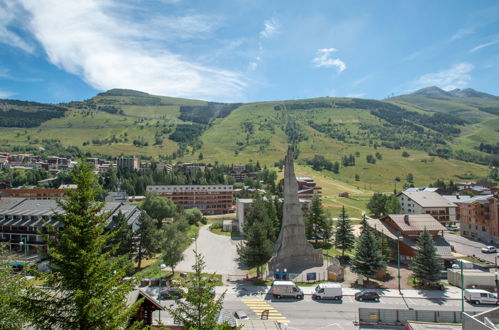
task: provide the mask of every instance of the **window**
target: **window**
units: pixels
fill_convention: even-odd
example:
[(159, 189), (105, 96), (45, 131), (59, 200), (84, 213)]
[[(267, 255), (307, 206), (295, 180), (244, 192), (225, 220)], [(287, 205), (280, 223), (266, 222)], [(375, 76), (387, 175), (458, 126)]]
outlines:
[(480, 293), (480, 297), (486, 297), (489, 295), (486, 293)]

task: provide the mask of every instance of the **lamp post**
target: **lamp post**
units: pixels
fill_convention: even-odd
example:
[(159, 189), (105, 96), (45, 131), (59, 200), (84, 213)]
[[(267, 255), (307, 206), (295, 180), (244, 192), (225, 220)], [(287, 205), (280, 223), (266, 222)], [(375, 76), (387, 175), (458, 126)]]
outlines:
[(461, 276), (461, 291), (462, 309), (462, 313), (464, 313), (464, 273), (463, 268), (464, 270), (463, 264), (463, 260), (459, 259), (458, 259), (460, 262), (460, 266), (461, 272), (460, 270)]
[[(159, 268), (160, 272), (159, 281), (158, 298), (158, 301), (161, 306), (161, 294), (162, 276), (162, 269), (163, 259), (160, 259), (159, 264)], [(161, 324), (161, 310), (159, 310), (158, 313), (158, 323)]]
[(397, 258), (398, 276), (397, 275), (398, 283), (398, 287), (399, 293), (401, 293), (401, 289), (400, 280), (401, 276), (400, 275), (400, 240), (402, 239), (401, 234), (400, 232), (397, 232)]
[(27, 239), (26, 237), (22, 237), (21, 240), (21, 242), (19, 243), (22, 249), (23, 247), (24, 251), (24, 259), (26, 262), (27, 256), (27, 247), (28, 249)]

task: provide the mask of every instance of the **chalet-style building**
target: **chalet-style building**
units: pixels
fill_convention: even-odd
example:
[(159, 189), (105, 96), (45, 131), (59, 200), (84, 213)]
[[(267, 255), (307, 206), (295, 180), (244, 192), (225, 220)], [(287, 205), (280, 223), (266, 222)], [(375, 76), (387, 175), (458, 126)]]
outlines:
[(232, 203), (233, 201), (233, 185), (149, 185), (145, 188), (147, 192), (151, 192), (170, 199), (176, 204), (180, 205), (184, 208), (197, 208), (202, 211), (203, 214), (224, 214), (235, 211)]
[(407, 214), (429, 214), (443, 224), (456, 221), (456, 212), (457, 206), (437, 193), (432, 191), (404, 191), (397, 195), (402, 209), (402, 213)]
[[(301, 199), (308, 200), (312, 200), (313, 196), (317, 193), (320, 196), (322, 192), (322, 187), (318, 186), (317, 185), (313, 178), (307, 177), (296, 177), (296, 178), (298, 185), (298, 197)], [(284, 191), (284, 179), (281, 179), (279, 184)]]
[[(39, 233), (47, 233), (46, 225), (48, 224), (53, 226), (58, 230), (62, 229), (62, 224), (56, 218), (56, 214), (62, 214), (62, 211), (55, 200), (32, 200), (24, 198), (0, 198), (0, 241), (7, 242), (11, 251), (22, 251), (21, 241), (26, 244), (28, 253), (35, 253), (38, 247), (44, 247), (45, 243)], [(137, 206), (114, 202), (110, 202), (105, 204), (102, 212), (108, 212), (108, 222), (106, 228), (110, 229), (116, 226), (114, 219), (121, 211), (134, 231), (137, 227), (137, 221), (141, 212)]]
[(476, 196), (464, 202), (459, 204), (459, 209), (461, 224), (460, 229), (461, 235), (481, 240), (487, 243), (494, 243), (499, 244), (499, 196), (489, 195), (484, 196)]
[(135, 314), (130, 321), (130, 325), (137, 321), (142, 321), (142, 326), (149, 326), (153, 325), (153, 315), (155, 311), (160, 311), (164, 309), (157, 300), (152, 297), (144, 291), (140, 289), (135, 289), (127, 295), (127, 306), (131, 306), (141, 299), (143, 299), (137, 310)]
[(455, 258), (452, 256), (450, 244), (445, 240), (443, 234), (447, 229), (438, 221), (429, 214), (391, 214), (378, 219), (367, 219), (369, 226), (385, 236), (392, 242), (391, 245), (394, 249), (394, 255), (396, 256), (397, 235), (401, 236), (400, 245), (400, 251), (401, 261), (409, 262), (416, 253), (417, 240), (420, 235), (425, 229), (433, 237), (437, 252), (441, 259), (447, 262)]

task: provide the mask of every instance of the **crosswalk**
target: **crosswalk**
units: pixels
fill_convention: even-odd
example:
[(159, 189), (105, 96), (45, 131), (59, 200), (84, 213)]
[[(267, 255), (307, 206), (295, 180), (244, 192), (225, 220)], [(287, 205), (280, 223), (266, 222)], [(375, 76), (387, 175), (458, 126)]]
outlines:
[(242, 302), (247, 306), (259, 317), (260, 317), (263, 311), (267, 310), (269, 311), (268, 315), (268, 319), (276, 320), (281, 323), (290, 323), (290, 321), (268, 303), (262, 299), (242, 299)]

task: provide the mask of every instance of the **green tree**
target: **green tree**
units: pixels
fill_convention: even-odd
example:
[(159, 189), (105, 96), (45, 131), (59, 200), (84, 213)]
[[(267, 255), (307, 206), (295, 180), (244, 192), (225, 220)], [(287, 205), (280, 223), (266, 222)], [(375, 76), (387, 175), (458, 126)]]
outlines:
[(417, 241), (417, 248), (416, 253), (412, 261), (411, 267), (413, 271), (413, 275), (416, 280), (420, 282), (423, 286), (429, 283), (437, 282), (439, 278), (439, 273), (442, 268), (442, 264), (437, 254), (433, 239), (431, 235), (425, 230), (420, 235)]
[(379, 243), (375, 236), (369, 228), (364, 229), (361, 234), (361, 235), (357, 243), (355, 255), (351, 263), (351, 270), (356, 273), (364, 276), (368, 279), (374, 277), (377, 271), (386, 268), (386, 263), (381, 252)]
[(126, 296), (131, 289), (131, 283), (119, 284), (131, 265), (124, 262), (126, 257), (112, 258), (113, 249), (104, 253), (109, 241), (116, 232), (106, 232), (108, 213), (102, 211), (104, 205), (95, 200), (100, 190), (91, 166), (84, 160), (72, 171), (72, 178), (77, 188), (66, 192), (65, 200), (58, 203), (62, 211), (56, 218), (62, 225), (61, 231), (47, 225), (49, 233), (42, 236), (47, 244), (46, 257), (53, 272), (41, 278), (46, 285), (42, 288), (33, 287), (27, 291), (21, 304), (33, 327), (47, 329), (115, 329), (127, 327), (131, 317), (138, 306), (126, 307)]
[(375, 218), (378, 218), (385, 214), (385, 206), (387, 198), (387, 196), (381, 193), (376, 193), (373, 194), (373, 195), (370, 199), (367, 205), (367, 209), (369, 210), (371, 216)]
[(121, 256), (126, 255), (130, 259), (132, 258), (134, 251), (134, 240), (132, 227), (128, 224), (124, 215), (121, 211), (113, 218), (113, 227), (116, 232), (110, 239), (106, 250), (112, 250), (114, 256)]
[(346, 212), (344, 207), (342, 207), (342, 211), (338, 220), (336, 224), (335, 237), (335, 246), (342, 251), (342, 256), (344, 256), (345, 251), (354, 248), (355, 239), (351, 222)]
[(185, 214), (188, 221), (189, 225), (196, 225), (200, 222), (202, 222), (204, 216), (200, 210), (196, 208), (191, 208), (193, 209), (188, 209), (184, 211)]
[(205, 263), (202, 256), (195, 250), (195, 263), (193, 266), (194, 273), (190, 274), (188, 280), (183, 285), (187, 290), (187, 292), (181, 291), (180, 292), (183, 299), (178, 299), (173, 307), (166, 308), (172, 316), (182, 324), (184, 328), (190, 330), (213, 329), (228, 329), (228, 324), (220, 325), (217, 324), (217, 317), (222, 307), (225, 292), (217, 298), (212, 293), (215, 287), (214, 276), (203, 274)]
[(148, 214), (144, 212), (141, 215), (138, 221), (138, 228), (135, 234), (135, 245), (137, 250), (136, 253), (137, 268), (140, 269), (142, 260), (144, 258), (150, 257), (157, 253), (161, 243), (159, 238), (160, 232), (157, 228), (154, 221)]
[(12, 265), (10, 265), (6, 254), (4, 253), (5, 249), (3, 245), (0, 245), (0, 325), (0, 329), (10, 329), (14, 330), (21, 329), (26, 321), (23, 314), (23, 310), (18, 308), (19, 305), (22, 300), (22, 292), (26, 289), (28, 284), (24, 278), (24, 277), (19, 274), (14, 274), (12, 271)]
[(156, 220), (158, 228), (161, 228), (163, 219), (173, 217), (175, 213), (176, 207), (174, 203), (170, 199), (159, 196), (153, 193), (147, 193), (145, 199), (142, 204), (142, 209), (146, 211), (149, 216)]
[(379, 247), (384, 260), (387, 263), (391, 262), (394, 258), (393, 252), (391, 248), (387, 237), (382, 233), (381, 232), (378, 236)]
[(309, 212), (307, 212), (305, 219), (305, 226), (308, 238), (315, 237), (315, 243), (317, 244), (319, 236), (326, 241), (327, 241), (331, 238), (331, 227), (325, 215), (320, 196), (318, 194), (314, 194)]
[(392, 193), (392, 195), (386, 197), (386, 199), (384, 207), (383, 214), (399, 214), (402, 210), (400, 203), (396, 195)]
[(163, 238), (161, 246), (161, 250), (163, 262), (168, 266), (171, 267), (172, 273), (174, 276), (175, 267), (179, 262), (183, 260), (183, 255), (184, 247), (183, 249), (184, 242), (188, 239), (185, 232), (181, 231), (178, 226), (174, 223), (170, 223), (165, 225), (163, 232)]
[(406, 175), (406, 179), (408, 183), (414, 183), (414, 177), (412, 173), (409, 173)]

